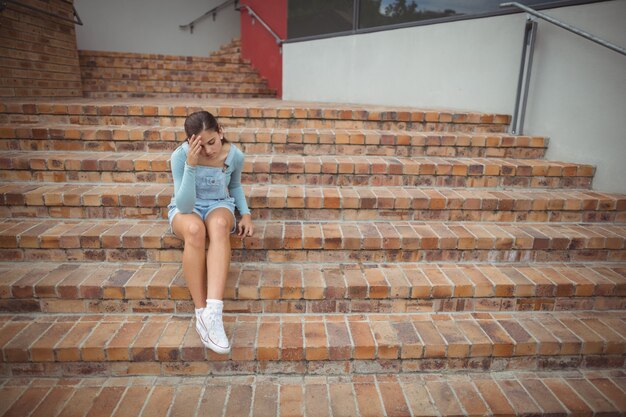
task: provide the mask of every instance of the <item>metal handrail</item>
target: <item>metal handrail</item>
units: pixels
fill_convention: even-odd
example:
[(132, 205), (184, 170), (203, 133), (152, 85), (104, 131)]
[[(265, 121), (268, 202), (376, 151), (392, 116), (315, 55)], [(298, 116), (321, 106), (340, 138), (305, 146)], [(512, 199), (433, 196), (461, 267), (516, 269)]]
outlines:
[(39, 8), (25, 4), (19, 2), (14, 0), (2, 0), (0, 3), (0, 11), (6, 9), (9, 3), (25, 8), (45, 14), (56, 18), (60, 20), (67, 21), (76, 24), (83, 26), (83, 23), (78, 14), (74, 6), (73, 6), (73, 15), (76, 19), (69, 19)]
[(626, 56), (626, 49), (618, 46), (582, 30), (562, 22), (545, 14), (539, 12), (531, 8), (517, 2), (509, 2), (500, 4), (500, 7), (516, 7), (530, 14), (562, 28), (603, 46)]
[(179, 25), (180, 29), (184, 30), (189, 27), (191, 33), (193, 33), (193, 29), (195, 24), (200, 21), (206, 18), (207, 16), (212, 15), (214, 21), (218, 11), (227, 6), (231, 4), (235, 4), (235, 8), (237, 11), (237, 6), (238, 0), (227, 0), (208, 11), (201, 16), (197, 18), (189, 23), (185, 25)]
[(248, 13), (254, 18), (258, 20), (270, 33), (274, 38), (276, 42), (276, 44), (282, 47), (284, 40), (279, 37), (269, 26), (262, 18), (260, 18), (258, 14), (253, 11), (255, 10), (251, 9), (248, 5), (243, 5), (236, 9), (240, 11), (243, 9), (247, 9)]
[(515, 108), (511, 125), (511, 133), (522, 135), (527, 104), (534, 52), (534, 48), (538, 25), (537, 21), (528, 16), (526, 23), (522, 49), (519, 75), (515, 103)]
[(533, 16), (537, 17), (562, 28), (626, 56), (626, 50), (607, 41), (560, 21), (517, 2), (500, 3), (500, 7), (507, 7), (511, 6), (516, 7), (528, 13), (523, 41), (519, 74), (516, 96), (515, 107), (511, 124), (511, 133), (517, 135), (522, 135), (528, 98), (534, 51), (538, 22)]

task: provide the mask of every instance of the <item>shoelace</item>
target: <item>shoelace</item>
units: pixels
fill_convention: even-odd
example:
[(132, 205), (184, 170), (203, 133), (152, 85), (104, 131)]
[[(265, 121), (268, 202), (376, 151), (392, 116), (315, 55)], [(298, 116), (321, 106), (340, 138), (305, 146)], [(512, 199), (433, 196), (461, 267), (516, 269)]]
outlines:
[(207, 328), (209, 332), (214, 332), (213, 334), (218, 341), (225, 343), (224, 341), (227, 340), (224, 328), (223, 329), (222, 315), (213, 313), (209, 315), (209, 322)]

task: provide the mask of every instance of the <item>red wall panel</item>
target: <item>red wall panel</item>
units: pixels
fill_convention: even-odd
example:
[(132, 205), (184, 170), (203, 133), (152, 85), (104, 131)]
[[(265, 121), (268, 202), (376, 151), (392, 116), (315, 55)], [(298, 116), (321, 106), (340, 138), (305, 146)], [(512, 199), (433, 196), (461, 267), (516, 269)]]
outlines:
[[(241, 10), (241, 35), (242, 57), (251, 61), (253, 65), (268, 82), (270, 88), (276, 89), (280, 98), (282, 94), (282, 56), (273, 36), (265, 29), (261, 23), (251, 17), (247, 11)], [(281, 39), (285, 39), (287, 34), (287, 0), (241, 0), (240, 5), (247, 5), (253, 9)]]

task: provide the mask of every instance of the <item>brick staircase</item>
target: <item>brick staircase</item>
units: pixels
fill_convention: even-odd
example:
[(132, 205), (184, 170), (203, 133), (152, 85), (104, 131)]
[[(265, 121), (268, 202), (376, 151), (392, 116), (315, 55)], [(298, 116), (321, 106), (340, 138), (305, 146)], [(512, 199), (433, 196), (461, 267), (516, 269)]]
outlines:
[[(366, 415), (624, 415), (626, 411), (626, 196), (591, 190), (593, 166), (544, 160), (547, 138), (507, 135), (509, 116), (255, 99), (92, 99), (44, 101), (8, 100), (0, 106), (0, 312), (0, 415), (55, 415), (74, 408), (104, 415)], [(204, 349), (191, 323), (192, 304), (180, 268), (182, 243), (167, 230), (166, 209), (172, 194), (168, 156), (181, 140), (184, 116), (201, 108), (215, 113), (226, 128), (226, 137), (247, 153), (243, 182), (257, 230), (253, 238), (232, 238), (233, 258), (225, 295), (225, 326), (234, 346), (226, 357)], [(235, 45), (219, 54), (221, 60), (239, 52)]]
[(128, 53), (78, 50), (84, 97), (93, 98), (162, 97), (208, 98), (223, 97), (237, 98), (250, 97), (275, 97), (277, 93), (268, 87), (267, 83), (251, 65), (248, 61), (242, 59), (240, 53), (240, 40), (235, 40), (207, 57)]

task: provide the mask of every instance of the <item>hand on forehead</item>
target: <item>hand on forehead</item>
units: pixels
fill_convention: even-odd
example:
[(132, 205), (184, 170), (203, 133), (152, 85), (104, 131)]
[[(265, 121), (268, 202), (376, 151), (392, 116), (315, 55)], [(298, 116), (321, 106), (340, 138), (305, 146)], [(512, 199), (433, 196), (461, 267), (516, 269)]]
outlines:
[(204, 144), (214, 141), (215, 140), (220, 140), (221, 138), (221, 134), (213, 130), (206, 130), (195, 136), (199, 137), (203, 145)]

